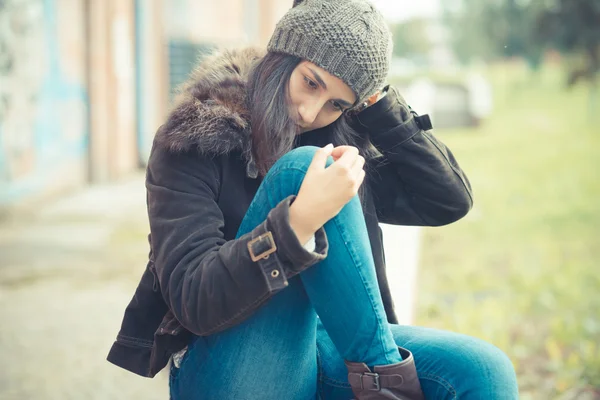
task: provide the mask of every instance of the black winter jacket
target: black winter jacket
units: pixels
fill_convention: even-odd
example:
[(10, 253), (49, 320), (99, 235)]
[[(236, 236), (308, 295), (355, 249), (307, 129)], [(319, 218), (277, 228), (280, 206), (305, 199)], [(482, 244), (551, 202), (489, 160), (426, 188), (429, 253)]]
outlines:
[[(143, 376), (152, 377), (166, 365), (171, 355), (187, 345), (193, 335), (209, 335), (240, 323), (286, 285), (289, 279), (323, 259), (327, 253), (327, 240), (323, 229), (316, 233), (316, 252), (305, 251), (290, 227), (288, 215), (291, 196), (272, 210), (265, 221), (248, 234), (235, 239), (239, 225), (261, 182), (252, 159), (245, 84), (250, 66), (263, 55), (259, 50), (249, 49), (229, 51), (209, 57), (197, 68), (164, 125), (157, 132), (147, 168), (146, 184), (148, 213), (150, 224), (150, 254), (148, 264), (132, 300), (126, 310), (120, 331), (108, 355), (108, 361)], [(450, 151), (429, 132), (424, 131), (401, 97), (393, 89), (386, 97), (360, 113), (354, 122), (357, 129), (368, 137), (382, 156), (368, 160), (363, 208), (385, 310), (391, 323), (397, 322), (386, 275), (381, 233), (378, 223), (437, 226), (453, 222), (464, 216), (473, 205), (469, 182)], [(324, 145), (329, 143), (328, 127), (301, 135), (298, 145)], [(271, 246), (265, 234), (270, 231), (278, 249), (274, 256), (253, 261), (250, 253), (257, 255)], [(281, 272), (276, 278), (269, 273), (275, 268)]]

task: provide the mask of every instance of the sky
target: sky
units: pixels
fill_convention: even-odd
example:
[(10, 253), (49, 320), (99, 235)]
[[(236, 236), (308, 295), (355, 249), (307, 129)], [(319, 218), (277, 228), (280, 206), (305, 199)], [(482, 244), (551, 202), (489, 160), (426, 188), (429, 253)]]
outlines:
[(440, 4), (440, 0), (414, 0), (410, 1), (406, 0), (371, 0), (389, 21), (395, 22), (415, 17), (428, 16), (426, 17), (439, 15), (441, 9)]

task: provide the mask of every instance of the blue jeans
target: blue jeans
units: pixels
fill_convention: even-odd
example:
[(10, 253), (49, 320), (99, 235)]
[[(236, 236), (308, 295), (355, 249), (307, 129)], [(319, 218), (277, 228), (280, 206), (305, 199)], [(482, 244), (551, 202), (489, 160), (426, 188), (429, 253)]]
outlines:
[[(171, 366), (170, 387), (172, 400), (203, 399), (349, 399), (353, 397), (348, 381), (344, 360), (364, 362), (368, 365), (385, 365), (401, 361), (397, 346), (405, 347), (413, 352), (422, 387), (428, 399), (513, 399), (518, 397), (514, 371), (508, 358), (496, 348), (484, 342), (466, 336), (428, 329), (391, 325), (387, 323), (379, 291), (363, 214), (359, 199), (355, 197), (324, 227), (329, 241), (329, 257), (289, 280), (288, 287), (275, 295), (246, 321), (222, 332), (206, 337), (194, 337), (179, 367)], [(301, 147), (285, 155), (271, 169), (263, 181), (239, 228), (238, 236), (247, 233), (264, 220), (271, 209), (288, 196), (297, 193), (316, 149), (312, 147)]]

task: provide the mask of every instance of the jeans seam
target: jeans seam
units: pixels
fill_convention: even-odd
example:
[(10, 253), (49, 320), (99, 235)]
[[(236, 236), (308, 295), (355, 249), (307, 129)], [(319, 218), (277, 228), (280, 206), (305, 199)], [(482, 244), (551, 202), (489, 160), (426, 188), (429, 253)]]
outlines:
[(324, 377), (321, 361), (321, 355), (318, 348), (318, 344), (316, 347), (317, 359), (317, 394), (319, 399), (322, 398), (323, 394), (323, 387), (322, 380)]
[(208, 336), (213, 333), (217, 331), (222, 327), (227, 324), (241, 315), (249, 309), (253, 307), (257, 304), (269, 297), (270, 293), (268, 292), (260, 297), (255, 301), (245, 307), (237, 313), (228, 319), (222, 322), (218, 325), (211, 329), (207, 331), (203, 331), (201, 336)]
[(457, 393), (454, 387), (447, 381), (443, 378), (437, 375), (433, 374), (419, 374), (418, 377), (420, 379), (433, 381), (441, 385), (452, 394), (454, 400), (457, 398)]
[[(383, 338), (382, 335), (382, 330), (389, 325), (383, 324), (379, 317), (376, 316), (377, 322), (379, 326), (376, 332), (383, 355), (389, 365), (393, 362), (388, 359), (387, 351), (385, 351)], [(366, 293), (370, 300), (370, 305), (373, 313), (377, 316), (376, 310), (373, 304), (375, 300), (369, 290), (366, 289), (364, 277), (362, 273), (359, 273), (360, 278)], [(349, 247), (346, 240), (344, 240), (344, 244), (353, 261), (356, 266), (357, 264), (355, 254), (353, 250)], [(344, 230), (340, 228), (340, 225), (338, 221), (337, 214), (333, 220), (338, 230), (345, 236)]]
[(323, 375), (323, 380), (327, 382), (329, 384), (331, 384), (336, 387), (345, 388), (351, 388), (351, 386), (349, 383), (335, 380), (335, 379), (327, 377), (328, 376)]
[[(338, 381), (332, 378), (327, 377), (324, 372), (322, 367), (321, 358), (321, 354), (317, 346), (316, 350), (317, 352), (317, 364), (318, 370), (319, 383), (322, 383), (321, 380), (336, 387), (347, 388), (352, 388), (347, 382)], [(322, 388), (319, 384), (319, 394), (323, 396)]]
[(286, 166), (285, 168), (281, 167), (280, 167), (271, 174), (269, 175), (268, 180), (269, 181), (263, 181), (264, 184), (269, 184), (273, 180), (280, 174), (285, 171), (290, 170), (292, 170), (300, 172), (306, 175), (306, 174), (308, 170), (306, 169), (301, 168), (297, 166)]

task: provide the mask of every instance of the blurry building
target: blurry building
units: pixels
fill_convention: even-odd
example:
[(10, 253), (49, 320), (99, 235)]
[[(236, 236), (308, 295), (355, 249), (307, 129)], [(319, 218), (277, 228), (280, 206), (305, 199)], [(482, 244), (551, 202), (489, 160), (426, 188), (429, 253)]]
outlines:
[(265, 45), (277, 21), (291, 5), (292, 0), (222, 0), (218, 2), (203, 0), (4, 0), (0, 2), (0, 212), (86, 184), (116, 180), (145, 165), (154, 133), (165, 117), (173, 89), (186, 78), (198, 58), (215, 47), (252, 44)]

